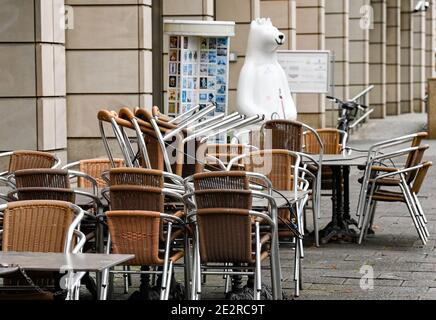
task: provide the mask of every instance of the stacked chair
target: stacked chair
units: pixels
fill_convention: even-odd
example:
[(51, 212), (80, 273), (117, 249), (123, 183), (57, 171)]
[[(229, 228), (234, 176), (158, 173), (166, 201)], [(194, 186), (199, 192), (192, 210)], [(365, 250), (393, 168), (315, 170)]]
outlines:
[[(0, 232), (2, 243), (2, 251), (24, 252), (31, 252), (78, 253), (82, 251), (86, 240), (85, 236), (80, 230), (80, 224), (84, 214), (83, 210), (69, 202), (50, 200), (31, 200), (13, 202), (0, 206), (0, 216), (4, 222)], [(53, 299), (54, 291), (61, 290), (54, 280), (52, 272), (27, 272), (25, 275), (21, 269), (16, 272), (4, 275), (2, 291), (7, 289), (5, 296), (0, 295), (1, 298), (10, 299)], [(76, 273), (71, 279), (74, 284), (67, 294), (66, 299), (77, 299), (79, 294), (80, 280), (85, 273)], [(32, 278), (31, 282), (26, 281), (28, 277)]]
[[(164, 182), (165, 178), (178, 179), (175, 175), (165, 173), (161, 171), (141, 168), (114, 168), (109, 171), (109, 188), (104, 190), (104, 194), (109, 193), (110, 211), (105, 212), (109, 233), (107, 252), (135, 254), (135, 259), (128, 262), (125, 266), (142, 266), (141, 271), (137, 271), (142, 275), (155, 274), (160, 275), (160, 298), (167, 300), (170, 293), (173, 265), (183, 258), (185, 251), (190, 251), (184, 245), (180, 248), (175, 248), (172, 243), (181, 238), (184, 242), (186, 228), (183, 211), (169, 212), (165, 208), (165, 197), (170, 197), (176, 200), (183, 202), (179, 187), (171, 188), (170, 184)], [(105, 271), (101, 287), (101, 299), (107, 299), (108, 290), (109, 274), (130, 274), (134, 272), (125, 268), (121, 271), (111, 270)], [(173, 233), (174, 226), (179, 228)], [(150, 271), (149, 267), (157, 267)], [(179, 178), (180, 185), (184, 182)], [(141, 279), (149, 282), (148, 278)]]
[(427, 133), (421, 132), (414, 134), (405, 136), (381, 142), (374, 145), (369, 149), (367, 163), (365, 167), (359, 168), (365, 171), (359, 181), (362, 185), (358, 205), (359, 227), (361, 230), (359, 240), (359, 244), (363, 241), (371, 227), (374, 217), (376, 209), (376, 203), (381, 201), (388, 202), (401, 202), (406, 203), (413, 222), (421, 241), (425, 245), (430, 235), (427, 226), (427, 219), (417, 196), (425, 179), (427, 173), (433, 163), (423, 160), (425, 152), (429, 147), (428, 145), (422, 145), (422, 140), (427, 137)]
[(277, 209), (272, 198), (269, 198), (272, 207), (269, 213), (252, 210), (252, 197), (268, 198), (269, 197), (250, 189), (250, 177), (262, 180), (269, 185), (269, 181), (260, 175), (242, 171), (228, 172), (223, 171), (219, 172), (199, 173), (185, 179), (186, 188), (190, 192), (185, 196), (188, 206), (187, 221), (195, 225), (193, 238), (193, 267), (191, 299), (195, 300), (201, 298), (201, 280), (203, 275), (226, 275), (226, 293), (228, 289), (229, 276), (238, 277), (246, 274), (253, 280), (253, 298), (259, 301), (262, 288), (261, 264), (263, 260), (269, 258), (274, 299), (281, 299), (280, 280), (280, 267), (277, 237)]

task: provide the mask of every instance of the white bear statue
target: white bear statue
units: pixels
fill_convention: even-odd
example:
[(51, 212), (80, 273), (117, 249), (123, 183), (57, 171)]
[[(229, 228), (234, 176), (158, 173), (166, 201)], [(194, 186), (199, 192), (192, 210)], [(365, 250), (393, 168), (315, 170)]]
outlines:
[(258, 19), (251, 22), (251, 27), (247, 47), (245, 62), (240, 73), (237, 91), (237, 111), (242, 114), (249, 116), (258, 114), (265, 115), (265, 120), (276, 119), (283, 119), (296, 120), (297, 116), (297, 112), (289, 87), (288, 81), (284, 71), (277, 59), (277, 51), (279, 47), (285, 43), (285, 35), (273, 26), (270, 19)]

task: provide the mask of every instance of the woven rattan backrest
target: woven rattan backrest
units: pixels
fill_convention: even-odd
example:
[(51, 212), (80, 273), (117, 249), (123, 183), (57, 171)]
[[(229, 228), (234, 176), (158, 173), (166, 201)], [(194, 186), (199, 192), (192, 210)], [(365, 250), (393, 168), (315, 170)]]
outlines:
[(290, 155), (287, 150), (260, 150), (262, 151), (252, 152), (244, 158), (244, 163), (246, 171), (265, 175), (272, 183), (273, 187), (278, 190), (293, 190), (293, 171), (292, 167), (295, 162), (294, 156)]
[(114, 168), (110, 170), (110, 186), (123, 185), (130, 185), (147, 186), (154, 187), (163, 188), (164, 182), (163, 172), (158, 170), (153, 170), (138, 168)]
[(9, 167), (9, 172), (14, 172), (18, 170), (27, 169), (46, 168), (50, 168), (54, 166), (56, 162), (56, 158), (52, 155), (48, 153), (36, 151), (26, 151), (16, 151), (10, 156)]
[(432, 162), (427, 162), (425, 163), (424, 163), (423, 167), (419, 169), (416, 175), (415, 179), (413, 183), (412, 190), (415, 194), (418, 194), (420, 191), (425, 179), (429, 169), (433, 166)]
[(8, 204), (8, 208), (4, 211), (2, 251), (16, 251), (21, 252), (25, 251), (34, 252), (63, 252), (64, 250), (68, 229), (74, 219), (75, 214), (69, 203), (58, 201), (21, 201)]
[(128, 262), (129, 265), (155, 265), (163, 263), (159, 257), (159, 243), (160, 221), (160, 215), (158, 212), (138, 211), (111, 211), (106, 213), (108, 226), (112, 241), (112, 252), (116, 254), (134, 254), (136, 257)]
[(64, 201), (74, 203), (75, 201), (75, 194), (72, 189), (58, 188), (29, 187), (27, 188), (17, 188), (17, 194), (19, 201), (32, 200), (53, 200)]
[(204, 263), (253, 263), (252, 254), (251, 220), (248, 210), (234, 209), (202, 209), (197, 211), (197, 220), (199, 231), (201, 261)]
[[(107, 185), (105, 180), (101, 177), (104, 172), (112, 168), (112, 165), (109, 159), (89, 159), (85, 160), (81, 160), (79, 163), (79, 170), (89, 175), (94, 178), (97, 182), (99, 187), (103, 188)], [(91, 182), (82, 177), (78, 177), (78, 188), (91, 188), (92, 186)], [(124, 166), (124, 161), (121, 159), (114, 159), (114, 163), (115, 167), (120, 167)]]
[[(340, 154), (342, 149), (341, 140), (342, 136), (340, 131), (336, 129), (332, 128), (325, 129), (320, 129), (316, 130), (322, 142), (324, 147), (323, 152), (325, 154)], [(305, 147), (304, 150), (306, 153), (315, 154), (320, 154), (320, 146), (318, 141), (316, 137), (312, 132), (308, 131), (304, 136)]]
[(217, 208), (227, 208), (242, 209), (251, 210), (252, 206), (252, 195), (250, 190), (221, 189), (211, 189), (207, 190), (199, 190), (195, 191), (195, 196), (196, 204), (198, 209)]
[(211, 156), (217, 158), (225, 164), (227, 164), (231, 160), (236, 157), (243, 154), (249, 148), (245, 145), (241, 144), (208, 144), (204, 146), (204, 150), (203, 158), (197, 163), (196, 173), (200, 173), (204, 171), (205, 168), (212, 171), (222, 171), (222, 168), (220, 168), (214, 159), (208, 159), (207, 156)]
[(193, 178), (195, 190), (221, 189), (249, 190), (249, 181), (247, 177), (245, 172), (231, 171), (233, 172), (213, 172), (194, 174)]
[(15, 172), (15, 178), (17, 188), (36, 187), (57, 188), (61, 188), (70, 189), (70, 183), (68, 170), (56, 169), (26, 169), (24, 170), (20, 170)]
[(271, 120), (266, 122), (265, 121), (263, 132), (262, 145), (262, 149), (282, 149), (299, 152), (302, 151), (303, 145), (303, 127), (302, 123), (296, 121), (286, 120)]
[(112, 211), (141, 210), (143, 211), (164, 212), (164, 197), (160, 188), (142, 186), (124, 185), (110, 186), (110, 202)]

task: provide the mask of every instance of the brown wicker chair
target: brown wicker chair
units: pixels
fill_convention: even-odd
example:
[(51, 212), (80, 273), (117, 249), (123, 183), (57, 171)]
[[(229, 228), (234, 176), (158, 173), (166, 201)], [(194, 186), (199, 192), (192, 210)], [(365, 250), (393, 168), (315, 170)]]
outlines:
[[(174, 222), (183, 228), (184, 224), (182, 218), (184, 212), (179, 212), (173, 215), (163, 214), (164, 208), (164, 200), (165, 192), (160, 188), (156, 187), (133, 185), (115, 185), (110, 187), (110, 195), (111, 211), (106, 213), (110, 233), (113, 244), (113, 253), (128, 253), (135, 254), (135, 259), (128, 262), (125, 266), (139, 265), (146, 266), (163, 266), (163, 271), (155, 271), (154, 273), (162, 275), (161, 288), (161, 299), (168, 299), (170, 285), (172, 273), (172, 265), (183, 257), (184, 253), (183, 250), (174, 250), (170, 245), (174, 240), (184, 234), (184, 229), (173, 232), (172, 226)], [(165, 242), (165, 251), (169, 253), (169, 257), (161, 255), (159, 251), (159, 241)], [(165, 232), (163, 232), (164, 227), (161, 219), (165, 219), (167, 223)], [(153, 273), (153, 271), (140, 271), (141, 274)], [(122, 271), (117, 272), (113, 271), (113, 273), (126, 273)]]
[[(254, 151), (254, 147), (249, 145), (239, 144), (205, 144), (199, 147), (198, 153), (202, 156), (197, 160), (196, 173), (200, 173), (206, 170), (215, 171), (221, 171), (226, 169), (226, 165), (234, 158), (248, 152)], [(235, 164), (234, 168), (231, 170), (244, 170), (243, 166), (239, 164)]]
[[(102, 176), (107, 171), (112, 168), (112, 162), (108, 159), (85, 159), (87, 160), (82, 160), (66, 165), (61, 169), (71, 169), (78, 166), (78, 170), (92, 177), (97, 181), (97, 185), (99, 188), (103, 188), (107, 186), (107, 183)], [(77, 182), (77, 186), (80, 188), (92, 188), (93, 184), (88, 180), (82, 177), (78, 177)], [(124, 159), (113, 159), (115, 167), (124, 167)]]
[(8, 173), (12, 173), (18, 170), (26, 169), (47, 168), (55, 168), (60, 164), (60, 160), (55, 156), (49, 153), (36, 151), (29, 151), (21, 150), (8, 153), (1, 154), (0, 156), (10, 156)]
[[(198, 232), (197, 237), (202, 266), (197, 265), (196, 274), (191, 298), (197, 299), (201, 293), (201, 273), (204, 268), (209, 269), (208, 264), (215, 263), (233, 264), (238, 270), (244, 266), (253, 266), (256, 257), (252, 255), (253, 241), (251, 235), (252, 231), (258, 232), (259, 223), (270, 224), (271, 222), (269, 218), (257, 220), (252, 217), (252, 192), (250, 188), (250, 182), (246, 172), (239, 171), (221, 172), (196, 173), (192, 178), (194, 186), (197, 215)], [(259, 237), (259, 242), (263, 252), (259, 252), (259, 263), (268, 257), (273, 258), (270, 254), (269, 247), (265, 245), (271, 241), (272, 237), (270, 231), (266, 230)], [(241, 279), (239, 275), (234, 277), (234, 286), (239, 286)], [(230, 278), (226, 275), (226, 294)], [(259, 288), (255, 287), (256, 296), (257, 298)], [(272, 270), (272, 280), (276, 276)], [(260, 286), (260, 282), (255, 285)]]
[[(83, 211), (79, 208), (68, 202), (58, 201), (37, 200), (35, 201), (21, 201), (9, 203), (0, 209), (4, 212), (0, 214), (3, 218), (2, 247), (2, 251), (27, 252), (69, 252), (76, 253), (80, 252), (84, 244), (85, 237), (78, 229), (80, 222), (83, 217)], [(30, 296), (35, 299), (35, 295), (32, 291), (37, 289), (29, 285), (29, 283), (18, 273), (6, 275), (3, 284), (10, 287), (5, 297), (7, 300), (7, 295), (12, 292), (16, 298), (26, 298), (27, 294), (27, 289), (30, 289)], [(58, 290), (60, 289), (53, 280), (53, 272), (27, 272), (37, 287), (52, 287), (46, 293), (42, 294), (42, 298), (53, 298), (50, 292), (54, 288)], [(23, 293), (18, 294), (24, 287), (26, 289)], [(78, 237), (79, 241), (77, 243), (74, 236)], [(13, 288), (18, 288), (18, 292)]]

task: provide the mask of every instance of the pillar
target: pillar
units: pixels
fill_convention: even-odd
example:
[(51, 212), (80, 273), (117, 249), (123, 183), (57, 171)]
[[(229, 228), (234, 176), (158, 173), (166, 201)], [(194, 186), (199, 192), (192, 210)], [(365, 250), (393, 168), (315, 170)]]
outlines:
[[(325, 27), (326, 25), (326, 36), (325, 34), (326, 49), (331, 51), (334, 56), (335, 61), (334, 66), (334, 95), (343, 100), (349, 100), (349, 78), (350, 80), (349, 67), (350, 54), (349, 47), (349, 0), (332, 0), (326, 2), (325, 12), (326, 16)], [(335, 127), (337, 123), (337, 105), (333, 105), (333, 110), (331, 107), (326, 110), (326, 124), (330, 127)], [(327, 104), (327, 106), (331, 106), (331, 104)]]
[(384, 118), (386, 115), (386, 29), (386, 0), (372, 0), (371, 4), (374, 10), (374, 28), (370, 30), (370, 83), (374, 85), (375, 87), (371, 93), (370, 100), (371, 108), (372, 106), (375, 110), (372, 115), (373, 118)]
[(397, 115), (401, 114), (401, 0), (387, 0), (387, 35), (386, 78), (386, 89), (387, 93), (386, 98), (386, 111), (387, 115)]
[[(296, 45), (298, 50), (325, 50), (325, 32), (326, 28), (325, 15), (325, 0), (297, 0), (297, 41)], [(297, 94), (297, 108), (299, 115), (299, 120), (308, 124), (316, 128), (320, 128), (325, 127), (326, 120), (325, 109), (325, 95), (315, 94)]]
[(412, 12), (414, 5), (414, 0), (402, 0), (401, 11), (401, 113), (409, 113), (413, 111), (413, 71), (413, 37)]
[(369, 40), (370, 20), (368, 25), (364, 25), (365, 13), (361, 13), (361, 9), (366, 7), (369, 11), (367, 12), (369, 20), (371, 17), (371, 11), (369, 8), (370, 0), (352, 0), (350, 3), (349, 35), (350, 59), (349, 63), (350, 67), (350, 84), (349, 95), (351, 99), (364, 90), (370, 85), (369, 80)]
[(96, 116), (99, 109), (104, 108), (116, 110), (124, 106), (132, 108), (137, 107), (152, 107), (152, 43), (151, 0), (104, 1), (96, 0), (66, 0), (67, 4), (71, 5), (74, 15), (74, 27), (66, 31), (67, 65), (67, 91), (69, 156), (70, 160), (104, 155)]
[(67, 144), (66, 131), (65, 67), (64, 4), (63, 0), (5, 0), (1, 3), (2, 17), (0, 24), (0, 129), (0, 150), (5, 151), (21, 149), (27, 149), (48, 151), (65, 149)]
[(413, 104), (415, 112), (423, 112), (425, 108), (425, 105), (423, 100), (425, 95), (426, 77), (426, 65), (425, 58), (426, 50), (425, 46), (426, 42), (426, 12), (422, 11), (421, 12), (413, 13), (413, 87), (414, 85), (413, 92)]

